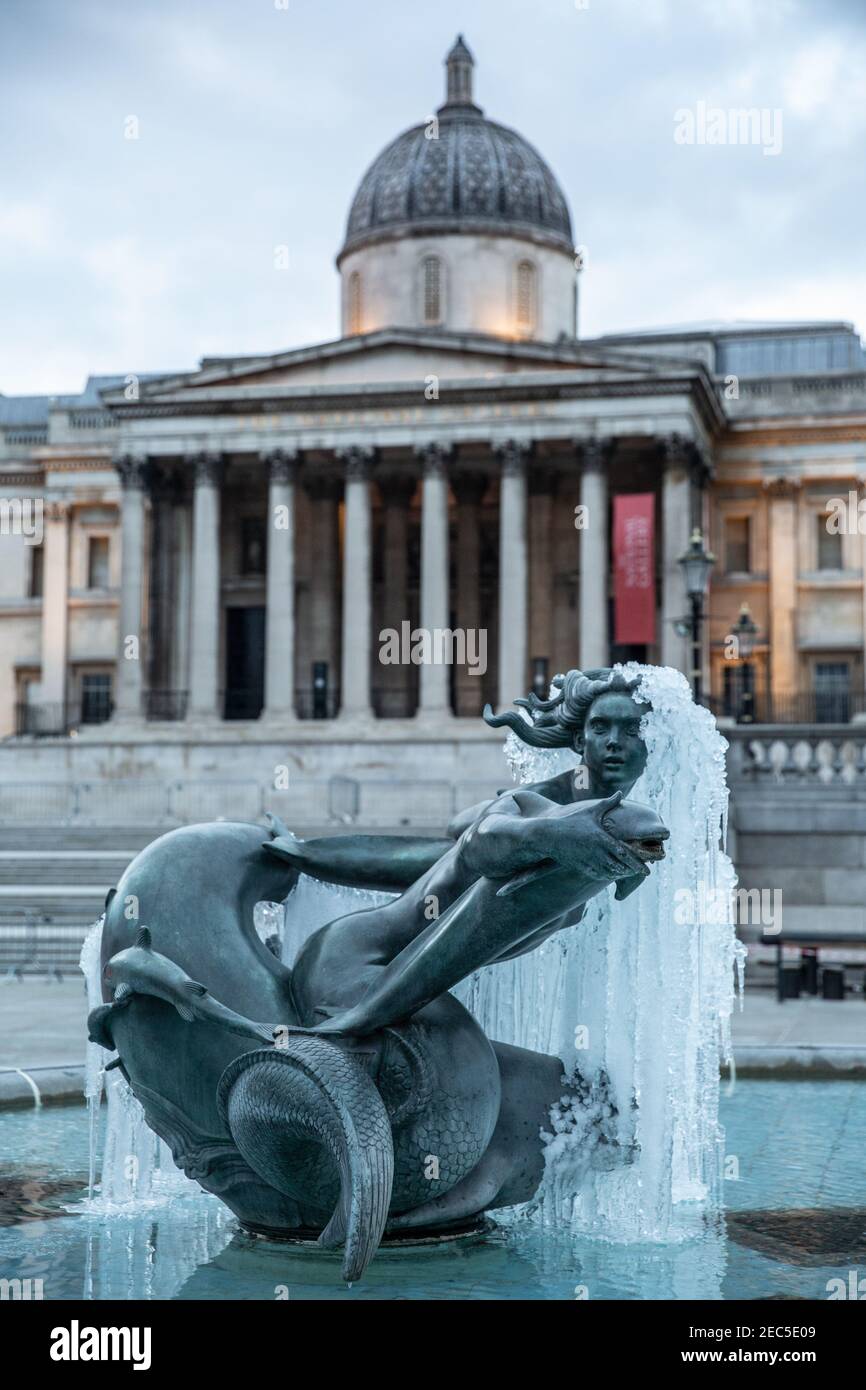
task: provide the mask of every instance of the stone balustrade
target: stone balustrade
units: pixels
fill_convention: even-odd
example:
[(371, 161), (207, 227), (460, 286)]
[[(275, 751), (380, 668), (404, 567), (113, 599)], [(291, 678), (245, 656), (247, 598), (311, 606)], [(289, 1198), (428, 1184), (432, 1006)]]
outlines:
[(729, 741), (728, 770), (732, 789), (744, 791), (747, 785), (778, 788), (789, 787), (801, 790), (805, 787), (843, 789), (866, 789), (866, 723), (837, 725), (755, 725), (724, 730)]

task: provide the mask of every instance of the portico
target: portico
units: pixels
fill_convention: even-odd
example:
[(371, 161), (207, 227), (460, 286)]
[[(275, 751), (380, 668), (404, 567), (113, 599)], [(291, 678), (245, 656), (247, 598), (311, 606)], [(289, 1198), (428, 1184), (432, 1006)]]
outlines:
[[(139, 628), (144, 659), (133, 664), (119, 651), (117, 721), (146, 720), (198, 727), (228, 719), (270, 726), (322, 717), (356, 725), (409, 717), (445, 731), (451, 721), (477, 717), (487, 700), (500, 709), (578, 659), (587, 668), (630, 656), (684, 666), (686, 650), (673, 625), (686, 612), (676, 560), (702, 512), (711, 439), (718, 422), (718, 398), (700, 368), (649, 374), (643, 363), (582, 361), (579, 349), (546, 350), (543, 372), (531, 361), (479, 380), (450, 344), (437, 343), (437, 401), (426, 400), (421, 380), (362, 381), (384, 344), (355, 341), (355, 353), (340, 385), (313, 391), (290, 361), (270, 360), (231, 373), (204, 365), (198, 375), (148, 384), (137, 402), (112, 401), (123, 445), (116, 462), (122, 488), (121, 646)], [(611, 499), (631, 491), (653, 494), (655, 511), (657, 615), (655, 640), (640, 651), (615, 649), (611, 612)], [(383, 633), (407, 623), (425, 633), (470, 633), (476, 664), (440, 659), (396, 663), (382, 659)], [(337, 375), (340, 344), (317, 350), (322, 378)], [(153, 542), (167, 525), (166, 498), (170, 498), (172, 546)], [(424, 346), (402, 343), (406, 369)], [(487, 355), (503, 350), (486, 340)]]

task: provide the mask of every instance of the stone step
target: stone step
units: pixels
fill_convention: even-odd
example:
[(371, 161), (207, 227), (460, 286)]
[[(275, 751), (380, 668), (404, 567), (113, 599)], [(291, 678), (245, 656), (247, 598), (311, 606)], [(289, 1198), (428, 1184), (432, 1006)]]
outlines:
[(5, 823), (0, 828), (0, 851), (28, 850), (63, 851), (79, 850), (100, 852), (119, 850), (137, 852), (165, 833), (171, 827), (113, 826), (70, 826), (57, 823), (49, 825), (18, 826)]
[(23, 880), (32, 885), (115, 885), (129, 863), (138, 851), (126, 848), (126, 850), (92, 852), (83, 850), (58, 852), (23, 850), (0, 851), (0, 886), (20, 886)]
[(75, 892), (54, 898), (45, 895), (45, 890), (28, 897), (7, 898), (0, 896), (0, 926), (38, 924), (46, 917), (53, 923), (72, 922), (86, 922), (95, 920), (103, 911), (105, 894), (88, 890), (81, 894)]

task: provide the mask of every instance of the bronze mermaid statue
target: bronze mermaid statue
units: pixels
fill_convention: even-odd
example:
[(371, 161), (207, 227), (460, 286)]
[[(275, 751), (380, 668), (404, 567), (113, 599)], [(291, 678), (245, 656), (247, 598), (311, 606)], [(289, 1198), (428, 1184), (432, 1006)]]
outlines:
[[(357, 1280), (387, 1233), (453, 1231), (493, 1209), (525, 1203), (537, 1193), (545, 1165), (541, 1136), (554, 1102), (580, 1091), (580, 1077), (564, 1078), (561, 1059), (491, 1041), (450, 990), (475, 971), (532, 950), (553, 933), (578, 924), (588, 901), (614, 883), (620, 898), (637, 889), (663, 852), (668, 833), (653, 810), (626, 799), (647, 759), (633, 689), (618, 674), (574, 671), (563, 676), (551, 701), (522, 700), (530, 715), (484, 716), (495, 725), (506, 723), (535, 747), (575, 747), (583, 756), (582, 771), (499, 794), (453, 821), (447, 841), (352, 835), (306, 842), (241, 823), (185, 827), (160, 838), (135, 858), (107, 902), (102, 941), (104, 1004), (90, 1015), (90, 1038), (119, 1053), (116, 1062), (179, 1166), (226, 1202), (248, 1229), (275, 1236), (316, 1239), (325, 1248), (343, 1246), (343, 1278)], [(301, 872), (332, 882), (389, 890), (398, 895), (382, 905), (343, 915), (309, 936), (290, 970), (263, 946), (252, 925), (255, 902), (285, 898)]]

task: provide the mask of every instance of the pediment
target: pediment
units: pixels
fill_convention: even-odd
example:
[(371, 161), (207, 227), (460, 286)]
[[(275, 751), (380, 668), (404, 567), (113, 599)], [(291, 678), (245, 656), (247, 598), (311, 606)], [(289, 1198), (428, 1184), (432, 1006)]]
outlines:
[[(581, 370), (639, 377), (671, 371), (671, 362), (654, 361), (634, 353), (582, 348), (578, 343), (555, 345), (511, 342), (480, 335), (458, 335), (406, 330), (383, 330), (375, 333), (270, 355), (227, 359), (205, 359), (195, 372), (152, 380), (142, 386), (141, 401), (157, 402), (160, 398), (209, 393), (258, 395), (265, 389), (365, 387), (418, 382), (421, 390), (430, 376), (449, 381), (503, 377), (518, 373)], [(107, 404), (115, 393), (106, 393)]]

